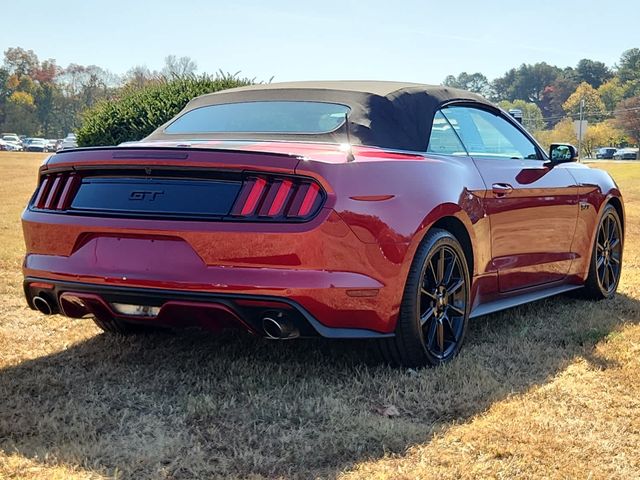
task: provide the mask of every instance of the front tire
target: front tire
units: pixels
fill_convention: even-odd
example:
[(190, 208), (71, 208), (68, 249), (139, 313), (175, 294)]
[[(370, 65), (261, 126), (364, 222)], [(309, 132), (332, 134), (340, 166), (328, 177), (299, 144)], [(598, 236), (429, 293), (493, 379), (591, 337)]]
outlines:
[(623, 233), (621, 221), (616, 209), (610, 203), (605, 207), (597, 228), (596, 237), (591, 256), (589, 272), (585, 285), (584, 292), (587, 298), (595, 300), (609, 299), (615, 295), (620, 279), (622, 264)]
[(424, 238), (417, 251), (411, 266), (404, 292), (394, 338), (381, 341), (381, 352), (386, 361), (392, 365), (408, 367), (419, 367), (446, 363), (456, 356), (462, 345), (466, 331), (470, 309), (470, 278), (468, 266), (464, 252), (459, 242), (450, 232), (440, 229), (431, 229)]

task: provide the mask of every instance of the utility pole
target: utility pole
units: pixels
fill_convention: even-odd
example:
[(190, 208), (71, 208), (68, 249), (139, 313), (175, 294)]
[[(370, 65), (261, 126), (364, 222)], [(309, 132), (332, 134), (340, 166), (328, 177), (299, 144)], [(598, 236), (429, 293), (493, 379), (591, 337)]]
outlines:
[(582, 156), (582, 143), (583, 133), (582, 128), (583, 130), (583, 107), (584, 109), (585, 100), (581, 98), (580, 105), (579, 116), (579, 120), (578, 147), (578, 158), (579, 162)]

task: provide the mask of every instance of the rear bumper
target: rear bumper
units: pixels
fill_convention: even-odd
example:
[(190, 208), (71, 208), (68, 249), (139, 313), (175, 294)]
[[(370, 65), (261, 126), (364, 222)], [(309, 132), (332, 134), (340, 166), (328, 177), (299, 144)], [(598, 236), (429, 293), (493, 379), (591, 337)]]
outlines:
[[(363, 331), (366, 338), (372, 332), (387, 334), (394, 332), (407, 273), (411, 260), (408, 243), (363, 243), (333, 210), (326, 208), (312, 221), (299, 224), (243, 224), (231, 222), (181, 221), (123, 218), (83, 217), (26, 210), (22, 218), (27, 253), (22, 270), (26, 279), (40, 279), (57, 285), (84, 284), (90, 293), (113, 288), (126, 290), (161, 292), (168, 300), (175, 291), (180, 297), (194, 295), (200, 298), (230, 298), (235, 296), (278, 299), (294, 304), (319, 323), (318, 332), (325, 328), (338, 332), (335, 336), (353, 337), (339, 333), (344, 329)], [(334, 336), (329, 331), (321, 336)]]
[[(253, 334), (264, 335), (261, 320), (265, 312), (282, 312), (288, 317), (301, 337), (317, 337), (351, 339), (370, 339), (391, 337), (394, 333), (384, 333), (362, 328), (327, 327), (319, 321), (304, 307), (290, 298), (276, 296), (188, 291), (125, 287), (76, 282), (67, 282), (46, 278), (26, 277), (24, 281), (24, 291), (29, 306), (34, 309), (33, 300), (36, 296), (47, 300), (53, 313), (60, 313), (72, 318), (83, 318), (89, 316), (108, 317), (141, 324), (178, 328), (195, 327), (217, 330), (227, 327), (241, 327)], [(127, 315), (118, 312), (114, 304), (141, 305), (160, 308), (154, 316), (144, 317)]]

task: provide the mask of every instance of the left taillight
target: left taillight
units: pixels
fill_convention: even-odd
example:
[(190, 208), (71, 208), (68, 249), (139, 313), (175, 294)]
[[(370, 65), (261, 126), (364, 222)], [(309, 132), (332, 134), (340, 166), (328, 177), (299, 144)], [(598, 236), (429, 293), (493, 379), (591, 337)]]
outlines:
[(31, 207), (42, 210), (52, 210), (56, 211), (67, 210), (70, 206), (81, 179), (74, 173), (64, 172), (55, 174), (47, 174), (42, 176), (40, 183), (33, 200)]
[(236, 219), (260, 221), (304, 221), (313, 218), (321, 207), (326, 196), (319, 184), (312, 180), (295, 178), (261, 176), (257, 175), (246, 178), (231, 211), (231, 216)]

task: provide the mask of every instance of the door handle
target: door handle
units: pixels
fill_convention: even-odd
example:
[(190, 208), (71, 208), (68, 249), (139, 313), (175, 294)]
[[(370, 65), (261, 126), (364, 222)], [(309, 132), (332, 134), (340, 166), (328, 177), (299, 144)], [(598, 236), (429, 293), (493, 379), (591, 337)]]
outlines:
[(498, 197), (502, 197), (508, 195), (513, 192), (513, 188), (511, 185), (504, 183), (494, 183), (492, 186), (492, 190), (494, 195)]

